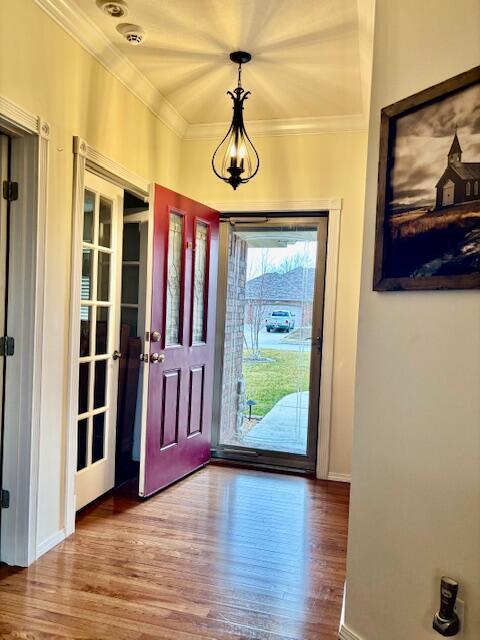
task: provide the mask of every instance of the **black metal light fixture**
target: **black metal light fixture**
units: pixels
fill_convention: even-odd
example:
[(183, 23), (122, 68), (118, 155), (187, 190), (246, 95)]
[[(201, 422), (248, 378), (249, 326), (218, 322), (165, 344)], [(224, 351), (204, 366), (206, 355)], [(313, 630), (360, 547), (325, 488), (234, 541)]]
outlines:
[(214, 152), (212, 159), (213, 172), (221, 179), (230, 184), (234, 190), (241, 184), (248, 182), (259, 170), (259, 156), (245, 129), (243, 118), (244, 101), (249, 97), (250, 91), (245, 92), (241, 85), (241, 77), (242, 65), (251, 60), (251, 54), (241, 51), (230, 53), (230, 60), (238, 65), (238, 87), (226, 93), (233, 99), (233, 117), (229, 130)]

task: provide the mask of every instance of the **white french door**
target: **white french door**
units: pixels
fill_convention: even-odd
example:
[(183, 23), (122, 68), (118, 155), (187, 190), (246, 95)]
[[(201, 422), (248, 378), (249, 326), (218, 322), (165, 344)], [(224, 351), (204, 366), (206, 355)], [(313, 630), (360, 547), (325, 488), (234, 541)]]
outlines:
[(86, 171), (85, 176), (83, 217), (82, 260), (80, 303), (80, 334), (78, 357), (77, 467), (76, 480), (76, 510), (81, 508), (113, 487), (115, 478), (115, 451), (118, 375), (119, 361), (120, 289), (122, 250), (123, 190), (107, 181)]

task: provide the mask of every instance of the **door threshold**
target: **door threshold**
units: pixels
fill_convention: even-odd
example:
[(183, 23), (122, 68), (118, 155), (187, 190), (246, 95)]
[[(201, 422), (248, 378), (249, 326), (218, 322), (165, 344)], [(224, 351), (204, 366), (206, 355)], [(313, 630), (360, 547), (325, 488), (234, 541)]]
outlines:
[(316, 477), (314, 471), (310, 470), (284, 466), (267, 463), (239, 460), (211, 457), (210, 464), (217, 466), (234, 467), (238, 467), (251, 470), (280, 473), (288, 475), (293, 475), (312, 478)]

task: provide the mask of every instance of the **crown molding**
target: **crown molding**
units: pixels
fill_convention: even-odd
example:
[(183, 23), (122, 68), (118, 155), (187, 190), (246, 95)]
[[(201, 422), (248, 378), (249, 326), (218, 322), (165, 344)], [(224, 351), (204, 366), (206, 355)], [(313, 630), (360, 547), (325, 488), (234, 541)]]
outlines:
[[(367, 121), (363, 114), (355, 114), (353, 115), (308, 117), (304, 118), (261, 120), (252, 120), (247, 123), (248, 133), (253, 137), (270, 136), (305, 135), (359, 131), (367, 131)], [(186, 140), (205, 139), (218, 139), (225, 135), (230, 123), (213, 123), (209, 124), (188, 124), (184, 136)]]
[[(157, 117), (171, 130), (180, 137), (188, 140), (205, 139), (218, 139), (226, 133), (230, 123), (222, 122), (203, 124), (189, 124), (174, 107), (140, 71), (108, 38), (88, 16), (69, 0), (33, 0), (42, 9), (86, 50), (92, 55), (149, 109)], [(254, 137), (268, 136), (305, 135), (342, 132), (367, 131), (367, 120), (361, 113), (352, 115), (330, 116), (248, 121), (248, 133)]]
[(249, 201), (243, 202), (239, 201), (221, 202), (213, 202), (207, 203), (210, 207), (222, 213), (250, 213), (248, 212), (261, 213), (286, 212), (291, 211), (297, 212), (316, 211), (340, 211), (342, 208), (342, 198), (325, 198), (323, 199), (296, 201), (270, 201), (266, 202), (256, 201)]
[(179, 136), (183, 137), (188, 123), (171, 104), (138, 69), (103, 33), (78, 7), (72, 6), (68, 0), (33, 0), (41, 8), (85, 49), (92, 55), (163, 122), (166, 126)]

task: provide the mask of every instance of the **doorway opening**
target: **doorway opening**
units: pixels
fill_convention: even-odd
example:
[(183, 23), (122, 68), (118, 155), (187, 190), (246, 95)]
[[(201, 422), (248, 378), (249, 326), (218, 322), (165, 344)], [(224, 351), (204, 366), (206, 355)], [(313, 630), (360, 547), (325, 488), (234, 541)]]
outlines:
[(294, 468), (306, 472), (315, 470), (318, 427), (324, 292), (328, 217), (321, 217), (291, 220), (277, 217), (270, 220), (250, 218), (246, 221), (225, 222), (222, 238), (228, 247), (224, 253), (225, 299), (223, 306), (224, 338), (221, 347), (223, 357), (218, 422), (213, 449), (214, 457), (269, 466)]
[(146, 300), (148, 233), (148, 204), (133, 194), (126, 191), (124, 198), (120, 315), (120, 353), (117, 411), (116, 440), (115, 486), (137, 477), (139, 473), (143, 386), (142, 368), (146, 328)]
[(80, 509), (113, 488), (129, 480), (138, 479), (139, 470), (143, 380), (141, 359), (144, 349), (146, 318), (146, 285), (148, 230), (148, 204), (136, 196), (98, 176), (86, 172), (85, 177), (82, 229), (82, 267), (80, 297), (80, 313), (77, 434), (76, 509)]

